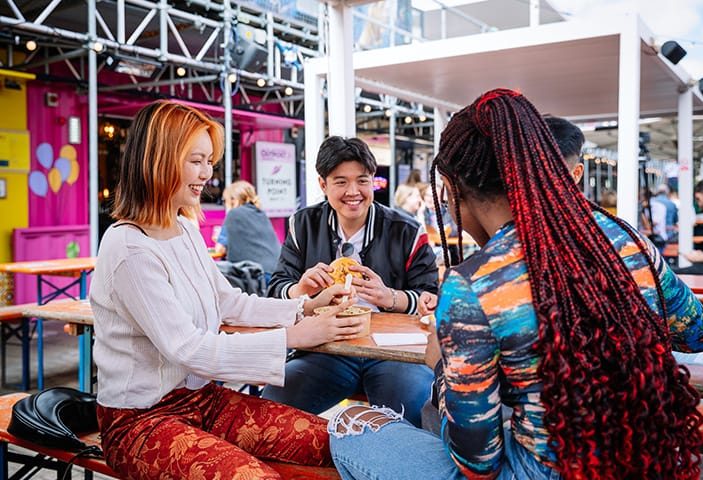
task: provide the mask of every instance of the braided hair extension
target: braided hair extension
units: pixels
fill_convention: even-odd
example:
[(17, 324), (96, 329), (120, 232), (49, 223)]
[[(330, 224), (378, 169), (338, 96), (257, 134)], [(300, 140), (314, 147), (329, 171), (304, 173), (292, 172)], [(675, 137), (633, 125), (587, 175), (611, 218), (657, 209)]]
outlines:
[[(544, 419), (557, 460), (556, 469), (567, 479), (643, 479), (698, 479), (703, 417), (696, 409), (700, 396), (689, 383), (689, 371), (677, 365), (672, 355), (667, 322), (649, 307), (628, 268), (593, 216), (593, 205), (578, 191), (551, 133), (537, 110), (525, 97), (511, 90), (499, 89), (490, 91), (452, 117), (441, 137), (440, 147), (431, 171), (434, 186), (435, 170), (448, 178), (454, 200), (468, 194), (478, 199), (498, 193), (506, 193), (524, 252), (539, 329), (538, 350), (543, 354), (538, 373), (544, 384), (541, 399), (545, 409)], [(647, 247), (621, 220), (614, 220), (630, 234), (638, 248), (649, 258)], [(649, 265), (661, 300), (663, 294), (652, 260)], [(435, 205), (439, 213), (439, 199), (433, 190)]]

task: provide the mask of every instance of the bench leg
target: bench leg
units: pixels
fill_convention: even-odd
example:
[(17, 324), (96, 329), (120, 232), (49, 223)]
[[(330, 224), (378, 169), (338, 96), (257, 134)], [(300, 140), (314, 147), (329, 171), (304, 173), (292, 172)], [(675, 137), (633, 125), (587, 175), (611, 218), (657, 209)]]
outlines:
[(25, 317), (22, 321), (21, 331), (22, 351), (22, 387), (24, 391), (28, 391), (30, 388), (30, 334), (29, 320)]
[(8, 442), (0, 442), (0, 478), (7, 479), (9, 474), (8, 461)]

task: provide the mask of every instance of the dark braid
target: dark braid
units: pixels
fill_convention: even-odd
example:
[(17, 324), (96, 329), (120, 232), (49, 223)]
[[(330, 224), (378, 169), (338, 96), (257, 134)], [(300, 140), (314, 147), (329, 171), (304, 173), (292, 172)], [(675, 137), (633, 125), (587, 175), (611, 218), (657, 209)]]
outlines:
[[(533, 105), (519, 93), (498, 89), (484, 95), (454, 116), (441, 136), (440, 149), (433, 166), (453, 183), (452, 190), (478, 197), (506, 193), (527, 264), (534, 306), (539, 324), (538, 348), (543, 357), (538, 372), (543, 382), (542, 401), (545, 408), (544, 420), (558, 461), (556, 468), (566, 479), (629, 478), (697, 479), (700, 473), (698, 448), (703, 444), (700, 428), (703, 418), (696, 410), (700, 396), (689, 383), (689, 372), (677, 364), (672, 355), (668, 327), (663, 317), (650, 308), (626, 265), (594, 218), (594, 206), (577, 190), (550, 131)], [(647, 245), (623, 222), (609, 215), (628, 233), (648, 260), (663, 309), (663, 293)]]
[[(443, 216), (441, 210), (441, 204), (436, 189), (437, 182), (436, 181), (436, 173), (435, 162), (433, 162), (430, 172), (430, 177), (433, 199), (437, 216), (438, 228), (443, 250), (444, 264), (447, 268), (451, 266), (447, 243), (446, 234), (443, 227)], [(460, 235), (461, 233), (461, 221), (459, 217), (457, 217), (457, 223)]]

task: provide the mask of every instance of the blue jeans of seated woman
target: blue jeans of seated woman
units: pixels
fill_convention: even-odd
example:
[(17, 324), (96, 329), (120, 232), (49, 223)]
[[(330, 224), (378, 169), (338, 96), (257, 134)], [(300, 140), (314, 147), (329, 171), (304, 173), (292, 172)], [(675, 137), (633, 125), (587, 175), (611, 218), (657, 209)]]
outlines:
[(433, 372), (425, 365), (314, 353), (310, 352), (287, 362), (285, 370), (285, 387), (265, 386), (262, 397), (312, 413), (318, 414), (327, 410), (344, 399), (358, 393), (365, 393), (371, 405), (386, 406), (398, 412), (404, 411), (404, 417), (414, 425), (419, 427), (421, 423), (421, 407), (430, 396)]
[[(374, 433), (367, 427), (361, 435), (347, 435), (340, 438), (331, 434), (330, 443), (333, 460), (343, 480), (452, 480), (465, 479), (449, 455), (441, 439), (432, 433), (414, 427), (405, 421), (387, 423)], [(557, 472), (541, 463), (534, 457), (511, 436), (509, 425), (504, 430), (504, 454), (502, 468), (496, 480), (558, 480), (562, 477)]]

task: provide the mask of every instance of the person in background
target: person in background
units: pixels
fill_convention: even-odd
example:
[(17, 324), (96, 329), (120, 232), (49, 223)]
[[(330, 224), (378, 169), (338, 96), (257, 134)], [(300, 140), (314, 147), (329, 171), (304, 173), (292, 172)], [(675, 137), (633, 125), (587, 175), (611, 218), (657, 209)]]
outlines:
[(651, 198), (651, 204), (659, 203), (665, 207), (665, 240), (669, 243), (673, 243), (678, 242), (678, 209), (675, 203), (669, 198), (670, 190), (668, 186), (662, 183), (657, 187), (655, 196)]
[(617, 193), (612, 190), (604, 190), (601, 196), (600, 206), (613, 215), (616, 215), (617, 209)]
[(227, 209), (227, 213), (222, 229), (226, 243), (226, 260), (230, 262), (249, 261), (260, 263), (264, 270), (267, 285), (276, 266), (281, 247), (270, 220), (261, 209), (260, 201), (253, 185), (246, 181), (240, 180), (229, 185), (224, 191), (223, 196)]
[(424, 205), (423, 204), (423, 200), (418, 187), (417, 186), (418, 184), (412, 186), (404, 184), (402, 184), (397, 187), (394, 197), (394, 203), (397, 209), (407, 214), (419, 222), (424, 226), (424, 222), (421, 216)]
[(545, 116), (544, 119), (559, 148), (559, 149), (575, 183), (579, 184), (584, 172), (584, 166), (581, 160), (581, 151), (585, 142), (585, 138), (580, 128), (566, 119), (560, 117), (550, 116)]
[(407, 178), (404, 183), (405, 185), (412, 186), (416, 186), (420, 183), (422, 183), (422, 175), (420, 170), (415, 168), (410, 171), (410, 172)]
[[(105, 461), (121, 478), (138, 479), (185, 478), (235, 478), (280, 479), (280, 475), (256, 457), (310, 465), (330, 465), (326, 421), (302, 411), (225, 388), (216, 382), (284, 384), (284, 362), (289, 348), (309, 347), (359, 334), (363, 325), (334, 316), (354, 302), (348, 301), (319, 316), (311, 316), (313, 309), (347, 293), (341, 285), (323, 291), (313, 300), (281, 300), (249, 296), (230, 286), (212, 261), (197, 226), (185, 219), (200, 216), (200, 196), (224, 150), (224, 128), (197, 109), (170, 101), (158, 101), (144, 107), (136, 115), (127, 136), (112, 215), (116, 220), (102, 238), (90, 291), (90, 304), (95, 317), (95, 360), (98, 380), (97, 415)], [(276, 327), (260, 333), (227, 335), (218, 331), (222, 325)]]
[[(361, 265), (350, 269), (362, 274), (362, 278), (354, 278), (352, 283), (361, 301), (376, 310), (413, 314), (417, 313), (417, 300), (421, 291), (437, 292), (437, 267), (423, 227), (410, 217), (374, 202), (373, 177), (377, 167), (375, 157), (361, 139), (331, 136), (321, 144), (316, 161), (320, 187), (326, 196), (325, 202), (302, 209), (290, 217), (289, 230), (268, 290), (269, 297), (296, 298), (307, 295), (314, 296), (334, 283), (330, 275), (332, 261), (343, 256), (356, 260)], [(364, 393), (371, 404), (384, 405), (402, 411), (410, 422), (419, 426), (421, 407), (430, 395), (432, 371), (423, 365), (334, 355), (312, 352), (298, 352), (298, 356), (286, 364), (286, 387), (266, 386), (262, 396), (315, 413), (321, 413), (354, 394)]]
[[(490, 91), (453, 116), (441, 136), (440, 147), (432, 167), (450, 191), (447, 199), (452, 217), (475, 238), (488, 238), (480, 251), (449, 271), (442, 284), (436, 315), (436, 333), (429, 338), (425, 361), (435, 365), (442, 419), (442, 437), (417, 429), (385, 410), (361, 405), (345, 408), (329, 422), (333, 458), (343, 479), (470, 478), (527, 479), (642, 478), (699, 479), (703, 415), (696, 410), (700, 399), (685, 368), (676, 364), (670, 346), (702, 352), (703, 306), (686, 286), (673, 274), (654, 247), (628, 224), (594, 207), (578, 189), (543, 118), (524, 96), (508, 89)], [(511, 421), (503, 423), (500, 409), (504, 404), (513, 408)]]

